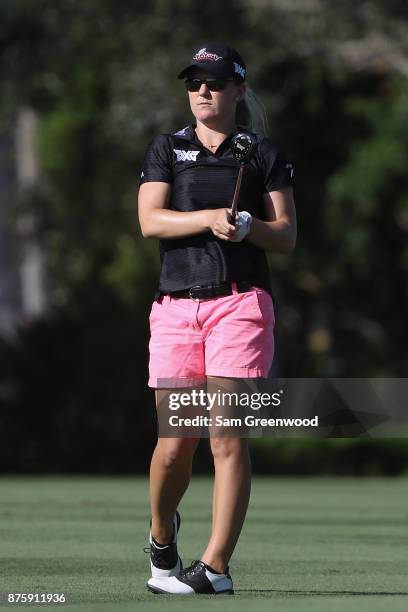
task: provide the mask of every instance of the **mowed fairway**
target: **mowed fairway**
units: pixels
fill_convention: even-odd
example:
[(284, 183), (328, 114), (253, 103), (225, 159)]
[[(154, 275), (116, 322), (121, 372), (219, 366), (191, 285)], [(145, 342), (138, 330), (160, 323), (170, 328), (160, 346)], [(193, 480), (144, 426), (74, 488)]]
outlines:
[[(150, 559), (142, 550), (147, 544), (149, 526), (148, 481), (140, 477), (2, 477), (0, 481), (0, 592), (65, 593), (69, 605), (60, 606), (42, 605), (41, 609), (122, 611), (141, 610), (215, 610), (344, 611), (408, 610), (408, 479), (290, 478), (254, 478), (250, 508), (241, 538), (231, 563), (231, 571), (236, 591), (235, 596), (185, 598), (150, 594), (145, 587)], [(194, 477), (180, 508), (182, 521), (179, 539), (179, 549), (185, 564), (200, 557), (209, 535), (211, 518), (211, 478)]]

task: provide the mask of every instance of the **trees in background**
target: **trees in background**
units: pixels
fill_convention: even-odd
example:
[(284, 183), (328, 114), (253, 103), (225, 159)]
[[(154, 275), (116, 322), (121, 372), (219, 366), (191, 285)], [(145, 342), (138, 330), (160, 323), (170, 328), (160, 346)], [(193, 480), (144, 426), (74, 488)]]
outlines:
[[(408, 363), (405, 342), (408, 268), (407, 133), (408, 19), (403, 1), (344, 2), (257, 0), (195, 3), (184, 1), (156, 0), (150, 3), (101, 1), (4, 0), (0, 8), (0, 81), (3, 94), (0, 104), (0, 128), (7, 132), (23, 106), (34, 109), (40, 120), (36, 147), (42, 177), (29, 202), (16, 198), (15, 211), (31, 207), (40, 221), (42, 245), (47, 253), (50, 309), (41, 321), (20, 329), (15, 343), (3, 342), (0, 378), (10, 391), (2, 396), (3, 420), (12, 431), (18, 417), (25, 426), (32, 410), (37, 415), (30, 425), (40, 436), (48, 422), (63, 433), (81, 430), (91, 446), (100, 447), (102, 439), (114, 453), (123, 448), (123, 465), (135, 452), (136, 441), (131, 438), (137, 430), (141, 458), (149, 431), (153, 436), (153, 395), (147, 388), (147, 316), (158, 279), (158, 244), (140, 237), (136, 215), (136, 198), (142, 154), (153, 135), (186, 125), (190, 120), (185, 94), (176, 74), (196, 46), (210, 39), (226, 40), (241, 51), (249, 67), (249, 82), (267, 107), (271, 133), (294, 163), (299, 230), (298, 246), (291, 257), (270, 256), (277, 312), (278, 371), (285, 376), (404, 376)], [(87, 446), (83, 437), (77, 437), (79, 456)], [(37, 458), (36, 449), (22, 453)], [(64, 464), (69, 464), (70, 446)]]

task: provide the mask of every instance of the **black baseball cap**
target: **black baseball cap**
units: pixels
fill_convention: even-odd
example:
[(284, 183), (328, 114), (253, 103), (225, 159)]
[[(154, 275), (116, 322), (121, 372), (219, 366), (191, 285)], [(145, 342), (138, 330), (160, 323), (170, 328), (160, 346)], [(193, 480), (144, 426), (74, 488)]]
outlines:
[(182, 70), (178, 76), (179, 79), (186, 77), (189, 70), (194, 67), (202, 68), (214, 76), (223, 78), (233, 77), (244, 82), (246, 73), (246, 65), (239, 53), (235, 49), (223, 44), (211, 43), (207, 43), (194, 52), (190, 64)]

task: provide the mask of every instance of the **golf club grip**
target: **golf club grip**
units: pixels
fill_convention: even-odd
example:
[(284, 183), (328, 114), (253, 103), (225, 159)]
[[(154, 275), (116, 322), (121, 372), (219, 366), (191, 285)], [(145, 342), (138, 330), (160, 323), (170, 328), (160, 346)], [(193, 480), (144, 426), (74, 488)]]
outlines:
[(237, 206), (239, 197), (242, 178), (244, 168), (244, 164), (240, 164), (240, 166), (236, 184), (235, 190), (231, 207), (231, 224), (235, 225), (235, 215), (237, 211)]

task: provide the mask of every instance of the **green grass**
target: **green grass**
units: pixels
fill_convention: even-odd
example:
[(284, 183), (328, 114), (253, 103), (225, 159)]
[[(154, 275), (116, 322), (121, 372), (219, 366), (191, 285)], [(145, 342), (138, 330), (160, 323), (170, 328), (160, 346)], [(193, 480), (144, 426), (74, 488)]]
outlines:
[[(206, 610), (297, 611), (364, 612), (390, 609), (396, 611), (408, 609), (408, 491), (406, 479), (298, 478), (254, 478), (250, 508), (243, 532), (231, 563), (236, 596), (184, 598), (149, 594), (144, 585), (148, 576), (148, 556), (141, 550), (146, 544), (149, 516), (147, 479), (131, 477), (2, 477), (0, 481), (0, 592), (65, 592), (69, 605), (60, 606), (24, 606), (52, 610), (111, 611), (158, 610)], [(209, 535), (211, 502), (211, 479), (194, 477), (181, 506), (182, 522), (178, 547), (186, 564), (201, 555)], [(0, 604), (9, 609), (18, 607)]]

